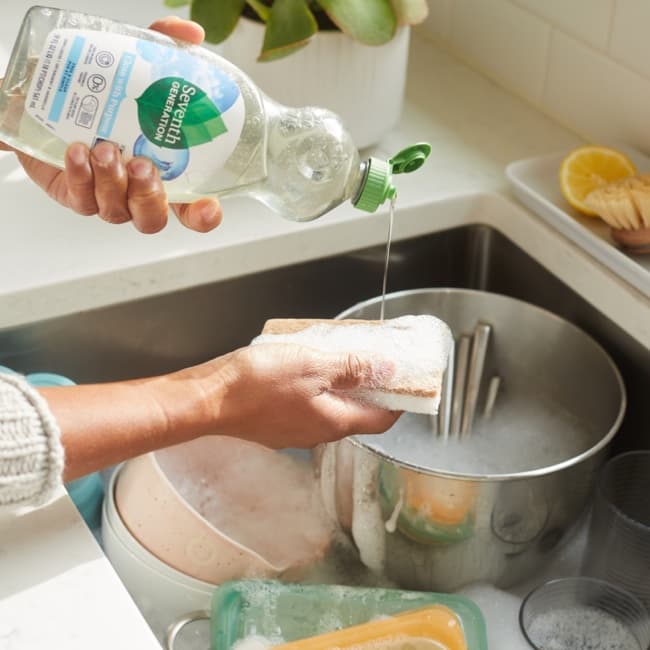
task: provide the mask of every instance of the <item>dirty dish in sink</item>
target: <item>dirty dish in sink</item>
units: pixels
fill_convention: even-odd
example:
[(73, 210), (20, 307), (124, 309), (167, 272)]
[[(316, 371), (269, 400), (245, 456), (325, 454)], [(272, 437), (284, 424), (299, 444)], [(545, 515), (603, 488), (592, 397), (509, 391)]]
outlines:
[(229, 650), (245, 639), (252, 636), (278, 643), (295, 641), (414, 610), (435, 606), (444, 607), (451, 611), (460, 623), (468, 650), (487, 650), (485, 621), (479, 609), (473, 601), (464, 596), (426, 592), (414, 592), (394, 589), (315, 584), (311, 585), (286, 584), (275, 581), (244, 580), (223, 584), (215, 590), (210, 611), (189, 614), (170, 627), (165, 647), (172, 650), (177, 636), (184, 625), (198, 618), (210, 618), (211, 647), (215, 650)]
[(354, 626), (299, 640), (274, 646), (278, 650), (356, 650), (468, 650), (462, 627), (454, 612), (445, 607), (437, 605), (404, 613)]
[(116, 506), (126, 526), (142, 545), (164, 562), (188, 575), (212, 584), (247, 577), (280, 577), (294, 579), (324, 555), (332, 540), (333, 525), (323, 510), (312, 466), (291, 456), (244, 440), (218, 436), (208, 436), (133, 459), (125, 464), (116, 483), (115, 496)]
[[(514, 298), (483, 291), (433, 288), (396, 292), (386, 296), (385, 318), (395, 318), (403, 314), (433, 314), (447, 323), (456, 337), (474, 330), (478, 322), (490, 323), (491, 333), (483, 370), (485, 377), (500, 376), (501, 387), (487, 419), (484, 413), (490, 382), (483, 382), (471, 435), (445, 438), (432, 434), (430, 418), (406, 412), (387, 433), (379, 435), (356, 436), (322, 446), (317, 455), (324, 503), (330, 514), (353, 539), (363, 563), (403, 588), (454, 591), (471, 582), (486, 581), (505, 588), (531, 575), (548, 561), (549, 554), (577, 528), (591, 494), (596, 469), (602, 464), (625, 413), (626, 397), (621, 375), (606, 351), (582, 330), (551, 312)], [(345, 310), (338, 318), (376, 318), (382, 303), (381, 295)]]
[(145, 548), (130, 532), (123, 522), (115, 506), (115, 485), (123, 465), (112, 474), (106, 490), (102, 513), (102, 544), (105, 553), (123, 584), (158, 640), (162, 642), (166, 630), (170, 623), (190, 609), (202, 609), (209, 606), (215, 586), (186, 575), (163, 562)]

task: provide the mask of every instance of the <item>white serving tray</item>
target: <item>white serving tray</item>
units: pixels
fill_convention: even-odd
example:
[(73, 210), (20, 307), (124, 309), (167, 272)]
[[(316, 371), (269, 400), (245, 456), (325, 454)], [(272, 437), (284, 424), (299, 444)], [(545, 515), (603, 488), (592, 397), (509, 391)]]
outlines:
[[(629, 255), (618, 248), (609, 235), (609, 227), (600, 219), (582, 216), (570, 206), (562, 196), (559, 187), (559, 170), (561, 162), (569, 150), (553, 154), (516, 161), (506, 166), (506, 175), (517, 197), (530, 209), (609, 268), (621, 278), (642, 292), (645, 296), (650, 297), (650, 255), (640, 256)], [(622, 147), (617, 147), (628, 155), (636, 165), (639, 172), (650, 172), (650, 159), (642, 154)]]

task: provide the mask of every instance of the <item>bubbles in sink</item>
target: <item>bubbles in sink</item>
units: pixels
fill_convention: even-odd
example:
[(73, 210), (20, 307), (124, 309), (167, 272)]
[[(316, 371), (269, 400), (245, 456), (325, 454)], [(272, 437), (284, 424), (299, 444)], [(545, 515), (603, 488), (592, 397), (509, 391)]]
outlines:
[(282, 640), (278, 639), (274, 641), (258, 635), (250, 635), (239, 640), (232, 646), (232, 650), (267, 650), (275, 645), (282, 643)]
[(521, 472), (549, 466), (569, 459), (589, 449), (599, 437), (587, 422), (582, 421), (560, 405), (548, 403), (538, 395), (501, 402), (490, 420), (477, 419), (473, 433), (461, 440), (454, 438), (447, 440), (432, 435), (428, 416), (405, 413), (390, 430), (384, 434), (360, 437), (361, 442), (376, 451), (385, 453), (403, 462), (428, 469), (473, 474), (499, 474)]
[(528, 628), (529, 637), (534, 641), (540, 650), (561, 650), (568, 647), (574, 650), (639, 650), (639, 643), (629, 629), (612, 616), (601, 610), (591, 607), (578, 606), (549, 611), (539, 615), (531, 622)]

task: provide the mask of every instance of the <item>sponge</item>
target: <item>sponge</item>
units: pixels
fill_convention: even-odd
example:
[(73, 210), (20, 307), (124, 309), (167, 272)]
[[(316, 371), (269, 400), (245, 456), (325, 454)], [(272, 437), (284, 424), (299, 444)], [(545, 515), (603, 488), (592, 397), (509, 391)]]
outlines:
[(370, 320), (274, 319), (267, 321), (260, 336), (253, 340), (253, 344), (279, 342), (299, 344), (327, 352), (368, 354), (392, 361), (395, 365), (395, 371), (392, 376), (369, 388), (350, 390), (350, 397), (388, 409), (418, 413), (435, 414), (438, 410), (443, 377), (452, 343), (452, 334), (446, 323), (431, 315), (407, 315), (382, 321)]

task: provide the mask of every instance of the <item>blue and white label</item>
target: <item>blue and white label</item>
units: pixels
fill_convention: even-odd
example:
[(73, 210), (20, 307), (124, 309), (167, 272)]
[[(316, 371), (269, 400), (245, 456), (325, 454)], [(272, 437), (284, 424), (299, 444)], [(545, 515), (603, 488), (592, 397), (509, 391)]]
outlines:
[(104, 139), (110, 139), (120, 107), (122, 101), (127, 97), (126, 92), (126, 88), (136, 59), (135, 55), (128, 53), (123, 53), (120, 59), (115, 77), (113, 81), (107, 102), (99, 122), (98, 136)]
[[(27, 96), (26, 110), (29, 115), (65, 142), (85, 142), (90, 148), (100, 141), (110, 141), (117, 144), (125, 157), (142, 155), (150, 158), (160, 170), (161, 177), (181, 192), (189, 191), (218, 176), (239, 142), (245, 119), (245, 108), (240, 88), (232, 76), (218, 65), (177, 46), (119, 34), (80, 29), (55, 29), (48, 35), (35, 69)], [(156, 135), (159, 131), (176, 138), (177, 146), (171, 149), (156, 141)], [(222, 173), (223, 186), (227, 186), (227, 173)]]
[(84, 37), (76, 36), (73, 41), (61, 74), (48, 118), (52, 122), (59, 122), (64, 104), (68, 94), (71, 81), (81, 54), (85, 41)]

